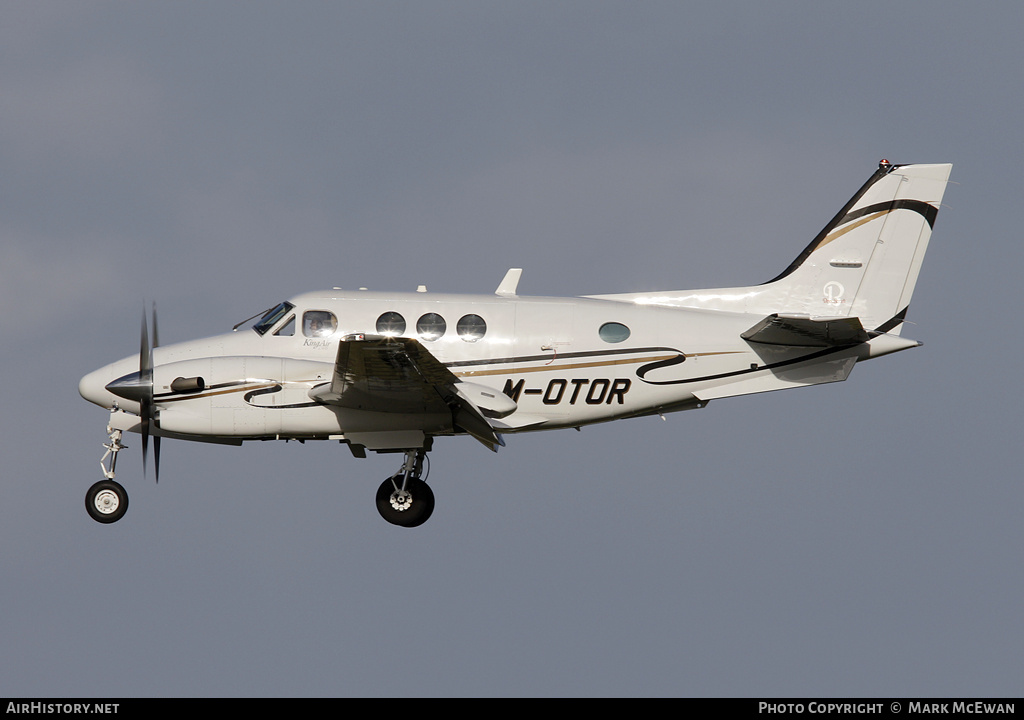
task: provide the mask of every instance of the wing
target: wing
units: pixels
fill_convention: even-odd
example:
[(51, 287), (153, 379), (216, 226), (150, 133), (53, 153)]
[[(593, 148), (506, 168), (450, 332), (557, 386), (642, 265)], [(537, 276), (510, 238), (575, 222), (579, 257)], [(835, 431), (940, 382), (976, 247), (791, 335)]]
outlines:
[(476, 404), (460, 391), (458, 378), (415, 339), (358, 334), (347, 336), (340, 341), (332, 382), (312, 388), (309, 394), (315, 401), (350, 409), (409, 415), (451, 412), (455, 429), (467, 432), (493, 451), (505, 444)]
[(870, 339), (859, 318), (853, 317), (815, 320), (807, 316), (799, 316), (774, 314), (768, 316), (745, 332), (741, 334), (742, 338), (751, 342), (774, 345), (800, 347), (832, 347), (853, 345), (865, 342)]

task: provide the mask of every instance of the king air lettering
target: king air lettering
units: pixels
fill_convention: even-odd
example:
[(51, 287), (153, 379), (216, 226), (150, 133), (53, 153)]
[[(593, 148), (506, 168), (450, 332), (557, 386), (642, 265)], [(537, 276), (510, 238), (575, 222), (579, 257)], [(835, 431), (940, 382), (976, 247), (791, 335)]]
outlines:
[(590, 405), (611, 404), (625, 404), (624, 395), (629, 391), (631, 384), (630, 379), (573, 379), (569, 380), (557, 378), (550, 380), (544, 388), (525, 387), (525, 379), (521, 379), (514, 385), (511, 379), (507, 380), (502, 392), (518, 403), (522, 395), (539, 395), (544, 405), (556, 405), (566, 402), (571, 405), (585, 403)]

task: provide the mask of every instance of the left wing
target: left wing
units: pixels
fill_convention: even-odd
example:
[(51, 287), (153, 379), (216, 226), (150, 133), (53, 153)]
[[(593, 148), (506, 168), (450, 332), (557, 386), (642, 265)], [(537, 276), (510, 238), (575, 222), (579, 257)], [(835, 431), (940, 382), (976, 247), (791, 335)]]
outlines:
[(416, 339), (358, 334), (345, 336), (340, 342), (332, 380), (309, 391), (310, 397), (318, 402), (356, 410), (412, 415), (451, 412), (455, 428), (467, 432), (493, 451), (505, 444), (478, 407), (459, 387), (460, 380)]

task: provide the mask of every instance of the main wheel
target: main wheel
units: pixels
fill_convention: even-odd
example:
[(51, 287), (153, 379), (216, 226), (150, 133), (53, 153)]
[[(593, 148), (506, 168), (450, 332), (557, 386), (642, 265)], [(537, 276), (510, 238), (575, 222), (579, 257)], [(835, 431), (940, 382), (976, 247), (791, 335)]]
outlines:
[(396, 490), (396, 485), (401, 486), (400, 479), (387, 478), (380, 486), (376, 495), (376, 503), (379, 514), (388, 522), (403, 527), (418, 527), (427, 521), (434, 510), (435, 500), (431, 488), (420, 479), (409, 479), (404, 490)]
[(86, 508), (90, 516), (98, 522), (106, 524), (118, 521), (125, 513), (128, 507), (128, 495), (120, 484), (112, 480), (104, 480), (94, 484), (86, 493), (85, 502)]

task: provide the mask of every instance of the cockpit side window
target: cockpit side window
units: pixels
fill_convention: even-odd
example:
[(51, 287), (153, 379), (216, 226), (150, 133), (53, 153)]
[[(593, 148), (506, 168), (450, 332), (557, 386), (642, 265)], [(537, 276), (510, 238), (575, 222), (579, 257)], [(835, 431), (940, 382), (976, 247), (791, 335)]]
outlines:
[(265, 313), (261, 319), (253, 328), (260, 336), (264, 335), (272, 328), (294, 308), (292, 304), (287, 302), (283, 302)]
[(313, 338), (330, 336), (336, 332), (337, 328), (337, 320), (333, 313), (326, 311), (317, 311), (306, 311), (303, 315), (303, 334), (307, 337)]
[(280, 327), (274, 334), (276, 336), (293, 336), (295, 332), (295, 315), (291, 315), (285, 324)]

